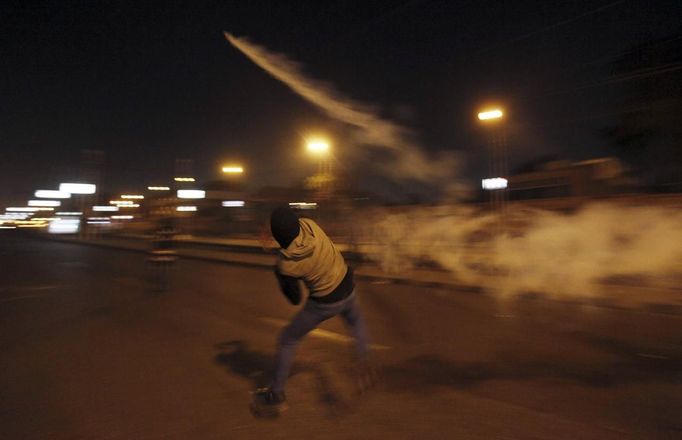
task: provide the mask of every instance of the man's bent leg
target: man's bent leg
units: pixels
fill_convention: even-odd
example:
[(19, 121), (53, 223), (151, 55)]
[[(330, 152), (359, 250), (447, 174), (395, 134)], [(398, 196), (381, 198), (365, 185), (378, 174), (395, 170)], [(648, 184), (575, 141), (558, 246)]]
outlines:
[(304, 307), (294, 318), (291, 322), (282, 332), (279, 339), (278, 350), (276, 357), (274, 379), (271, 388), (275, 393), (283, 393), (293, 360), (296, 347), (300, 340), (308, 333), (315, 328), (322, 322), (330, 317), (321, 310), (317, 309), (314, 304), (308, 302)]
[(369, 352), (368, 338), (365, 323), (356, 300), (355, 294), (353, 294), (344, 308), (341, 312), (341, 315), (350, 328), (355, 339), (358, 355), (361, 360), (365, 360), (368, 356)]

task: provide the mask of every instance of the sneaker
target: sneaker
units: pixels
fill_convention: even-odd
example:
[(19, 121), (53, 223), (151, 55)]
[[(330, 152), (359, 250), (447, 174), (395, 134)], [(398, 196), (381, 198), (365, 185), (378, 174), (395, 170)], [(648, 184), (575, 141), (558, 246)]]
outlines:
[(356, 381), (359, 393), (364, 393), (374, 386), (378, 381), (378, 374), (376, 368), (371, 364), (367, 362), (362, 362), (358, 367), (356, 371)]
[(258, 388), (253, 395), (253, 400), (252, 409), (257, 416), (266, 417), (275, 417), (288, 408), (285, 395), (283, 392), (276, 392), (269, 388)]

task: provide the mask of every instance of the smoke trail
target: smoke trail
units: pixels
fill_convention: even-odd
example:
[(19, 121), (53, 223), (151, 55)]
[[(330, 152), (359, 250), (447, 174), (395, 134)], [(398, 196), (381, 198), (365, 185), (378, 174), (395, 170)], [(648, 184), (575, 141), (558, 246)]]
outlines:
[(357, 139), (360, 143), (392, 152), (394, 159), (392, 163), (386, 164), (383, 168), (387, 175), (397, 180), (410, 179), (428, 184), (455, 185), (455, 177), (457, 162), (453, 156), (443, 154), (435, 160), (430, 160), (419, 147), (409, 140), (410, 131), (405, 128), (378, 116), (376, 110), (365, 104), (357, 102), (335, 91), (332, 86), (324, 82), (310, 78), (304, 74), (301, 65), (280, 54), (272, 53), (265, 48), (252, 43), (247, 38), (239, 38), (225, 32), (225, 38), (248, 58), (272, 76), (285, 84), (294, 92), (326, 113), (329, 117), (354, 127), (359, 131)]

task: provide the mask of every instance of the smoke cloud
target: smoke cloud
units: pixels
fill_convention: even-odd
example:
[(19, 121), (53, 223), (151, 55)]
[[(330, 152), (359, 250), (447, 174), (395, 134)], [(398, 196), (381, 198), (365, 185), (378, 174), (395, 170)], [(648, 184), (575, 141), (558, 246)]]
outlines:
[(229, 43), (273, 77), (286, 85), (295, 93), (321, 110), (331, 118), (349, 125), (358, 130), (354, 139), (357, 143), (373, 148), (378, 148), (392, 153), (393, 160), (382, 167), (383, 172), (386, 176), (398, 181), (408, 180), (455, 189), (460, 188), (455, 180), (457, 169), (457, 161), (453, 155), (441, 154), (433, 160), (423, 153), (422, 149), (410, 140), (410, 131), (406, 128), (381, 117), (373, 107), (353, 100), (336, 91), (330, 84), (311, 78), (304, 74), (302, 66), (281, 54), (273, 53), (263, 47), (250, 42), (247, 38), (239, 38), (225, 32), (225, 37)]
[[(438, 207), (398, 213), (377, 212), (363, 223), (367, 225), (359, 235), (372, 244), (364, 247), (365, 253), (389, 272), (401, 273), (419, 264), (430, 261), (449, 271), (461, 282), (482, 286), (502, 296), (532, 292), (557, 297), (592, 297), (619, 294), (613, 285), (678, 289), (682, 267), (682, 212), (678, 209), (649, 206), (626, 206), (596, 202), (570, 214), (534, 209), (511, 210), (502, 217), (470, 207)], [(635, 301), (644, 302), (651, 301), (644, 289)]]

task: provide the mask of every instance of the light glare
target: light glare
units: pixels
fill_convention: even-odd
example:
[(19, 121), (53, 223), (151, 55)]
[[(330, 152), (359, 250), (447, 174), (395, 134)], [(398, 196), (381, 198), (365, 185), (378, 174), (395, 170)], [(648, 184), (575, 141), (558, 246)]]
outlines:
[(62, 191), (54, 190), (37, 190), (34, 194), (36, 198), (61, 199), (71, 198), (71, 193)]
[(223, 201), (222, 204), (223, 207), (241, 207), (245, 206), (245, 202), (243, 201), (231, 200), (233, 201)]
[(495, 109), (491, 110), (485, 111), (478, 113), (478, 119), (480, 120), (484, 120), (499, 119), (503, 117), (503, 113), (502, 110), (498, 109)]
[(296, 208), (306, 210), (316, 209), (317, 207), (317, 203), (313, 202), (293, 202), (289, 203), (289, 207)]
[(59, 185), (59, 190), (63, 192), (67, 192), (71, 194), (94, 194), (96, 191), (96, 185), (92, 184), (76, 183), (63, 183)]
[(307, 148), (311, 153), (320, 154), (327, 152), (329, 149), (329, 144), (327, 141), (318, 139), (316, 140), (312, 140), (307, 143)]
[(486, 190), (490, 190), (501, 189), (507, 188), (508, 184), (508, 180), (504, 178), (499, 177), (495, 178), (482, 179), (482, 188)]
[(226, 166), (222, 167), (222, 173), (233, 174), (239, 174), (243, 173), (243, 167), (239, 166)]
[(178, 190), (177, 193), (177, 197), (183, 199), (201, 199), (205, 198), (205, 191), (201, 190)]
[(48, 229), (48, 234), (73, 234), (79, 232), (80, 223), (80, 219), (57, 219), (49, 224)]
[(61, 202), (60, 201), (50, 200), (29, 200), (28, 202), (28, 206), (33, 207), (56, 207), (61, 206)]

